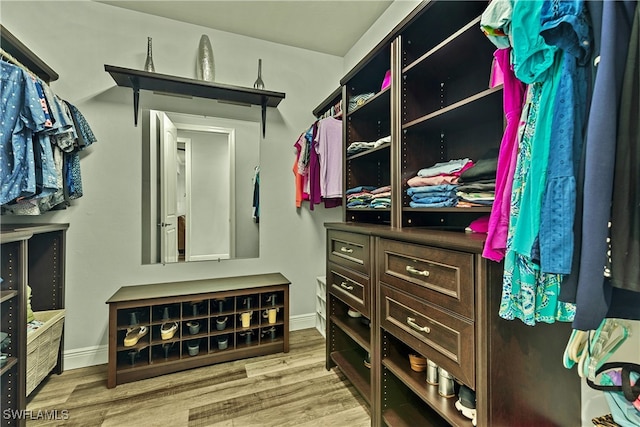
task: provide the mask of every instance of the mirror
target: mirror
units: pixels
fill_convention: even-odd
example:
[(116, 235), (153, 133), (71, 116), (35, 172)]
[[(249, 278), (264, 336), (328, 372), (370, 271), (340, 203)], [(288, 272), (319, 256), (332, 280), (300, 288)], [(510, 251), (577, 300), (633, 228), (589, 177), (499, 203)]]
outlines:
[(237, 258), (255, 258), (259, 256), (259, 190), (260, 130), (259, 123), (151, 110), (145, 110), (143, 114), (143, 124), (142, 249), (142, 260), (144, 264), (204, 261), (218, 261)]

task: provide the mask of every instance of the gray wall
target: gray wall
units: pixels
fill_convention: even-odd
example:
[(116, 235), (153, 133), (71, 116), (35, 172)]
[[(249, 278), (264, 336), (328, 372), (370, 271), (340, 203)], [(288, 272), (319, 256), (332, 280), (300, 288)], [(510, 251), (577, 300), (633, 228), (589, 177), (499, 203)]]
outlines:
[[(312, 109), (335, 89), (342, 74), (342, 58), (181, 23), (88, 1), (2, 2), (2, 24), (60, 74), (60, 79), (51, 85), (54, 92), (78, 107), (87, 119), (98, 139), (97, 143), (81, 154), (84, 195), (65, 211), (51, 212), (36, 218), (1, 218), (6, 222), (68, 222), (65, 344), (66, 368), (105, 362), (108, 329), (106, 301), (120, 286), (281, 271), (291, 282), (291, 313), (294, 318), (308, 319), (307, 326), (314, 327), (316, 277), (324, 274), (325, 221), (341, 220), (340, 209), (296, 209), (292, 167), (294, 160), (293, 146), (298, 136), (313, 122)], [(141, 126), (133, 126), (132, 90), (117, 86), (104, 68), (104, 64), (140, 69), (144, 66), (147, 36), (153, 37), (154, 68), (160, 73), (193, 78), (198, 43), (202, 34), (208, 34), (214, 50), (217, 82), (251, 87), (256, 77), (257, 58), (263, 59), (263, 79), (268, 89), (287, 93), (278, 109), (268, 108), (266, 137), (261, 142), (261, 191), (260, 258), (212, 262), (183, 263), (175, 265), (141, 265)], [(141, 91), (141, 109), (146, 108), (260, 122), (260, 108), (224, 104), (211, 100), (189, 100)]]

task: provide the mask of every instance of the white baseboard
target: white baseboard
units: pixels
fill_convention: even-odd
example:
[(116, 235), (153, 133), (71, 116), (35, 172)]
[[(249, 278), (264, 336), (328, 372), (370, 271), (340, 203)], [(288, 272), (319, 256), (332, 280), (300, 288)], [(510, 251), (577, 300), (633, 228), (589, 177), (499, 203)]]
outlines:
[(294, 316), (290, 316), (290, 325), (289, 327), (290, 331), (302, 330), (303, 329), (315, 328), (315, 313), (306, 314)]
[[(69, 350), (65, 350), (64, 355), (64, 366), (65, 370), (69, 370), (108, 363), (108, 345), (95, 346)], [(315, 328), (315, 313), (292, 316), (290, 316), (290, 331), (303, 330), (301, 329)]]
[(108, 345), (100, 345), (102, 346), (87, 347), (78, 349), (66, 350), (64, 352), (64, 369), (68, 370), (109, 363), (108, 362)]

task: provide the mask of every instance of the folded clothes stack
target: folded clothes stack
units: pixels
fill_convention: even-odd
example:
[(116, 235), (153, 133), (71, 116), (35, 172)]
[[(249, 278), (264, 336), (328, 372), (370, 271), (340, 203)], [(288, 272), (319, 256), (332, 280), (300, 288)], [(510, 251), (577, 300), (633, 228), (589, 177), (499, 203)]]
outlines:
[(370, 186), (359, 186), (351, 188), (346, 191), (347, 201), (347, 208), (366, 208), (383, 209), (391, 207), (391, 187), (388, 185), (380, 187)]
[(492, 149), (487, 152), (477, 161), (473, 167), (461, 173), (457, 193), (459, 200), (458, 207), (487, 206), (492, 206), (495, 199), (495, 194), (497, 162), (498, 149)]

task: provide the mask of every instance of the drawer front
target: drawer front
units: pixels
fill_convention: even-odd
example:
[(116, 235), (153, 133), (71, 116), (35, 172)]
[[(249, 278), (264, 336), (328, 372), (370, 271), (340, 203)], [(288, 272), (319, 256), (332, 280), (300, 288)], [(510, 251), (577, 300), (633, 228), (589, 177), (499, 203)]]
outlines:
[(415, 350), (432, 360), (438, 365), (450, 372), (454, 376), (475, 389), (475, 368), (474, 323), (457, 316), (445, 312), (433, 306), (416, 299), (406, 293), (394, 289), (382, 283), (380, 289), (380, 321), (382, 327)]
[(370, 271), (370, 255), (369, 236), (365, 235), (334, 230), (328, 230), (328, 260), (334, 263), (359, 271), (368, 276)]
[(455, 312), (470, 319), (474, 319), (474, 295), (473, 254), (390, 240), (381, 239), (379, 252), (379, 268), (380, 280), (439, 306)]
[(331, 263), (328, 265), (327, 284), (330, 292), (341, 300), (370, 319), (370, 283), (368, 278), (352, 271)]

